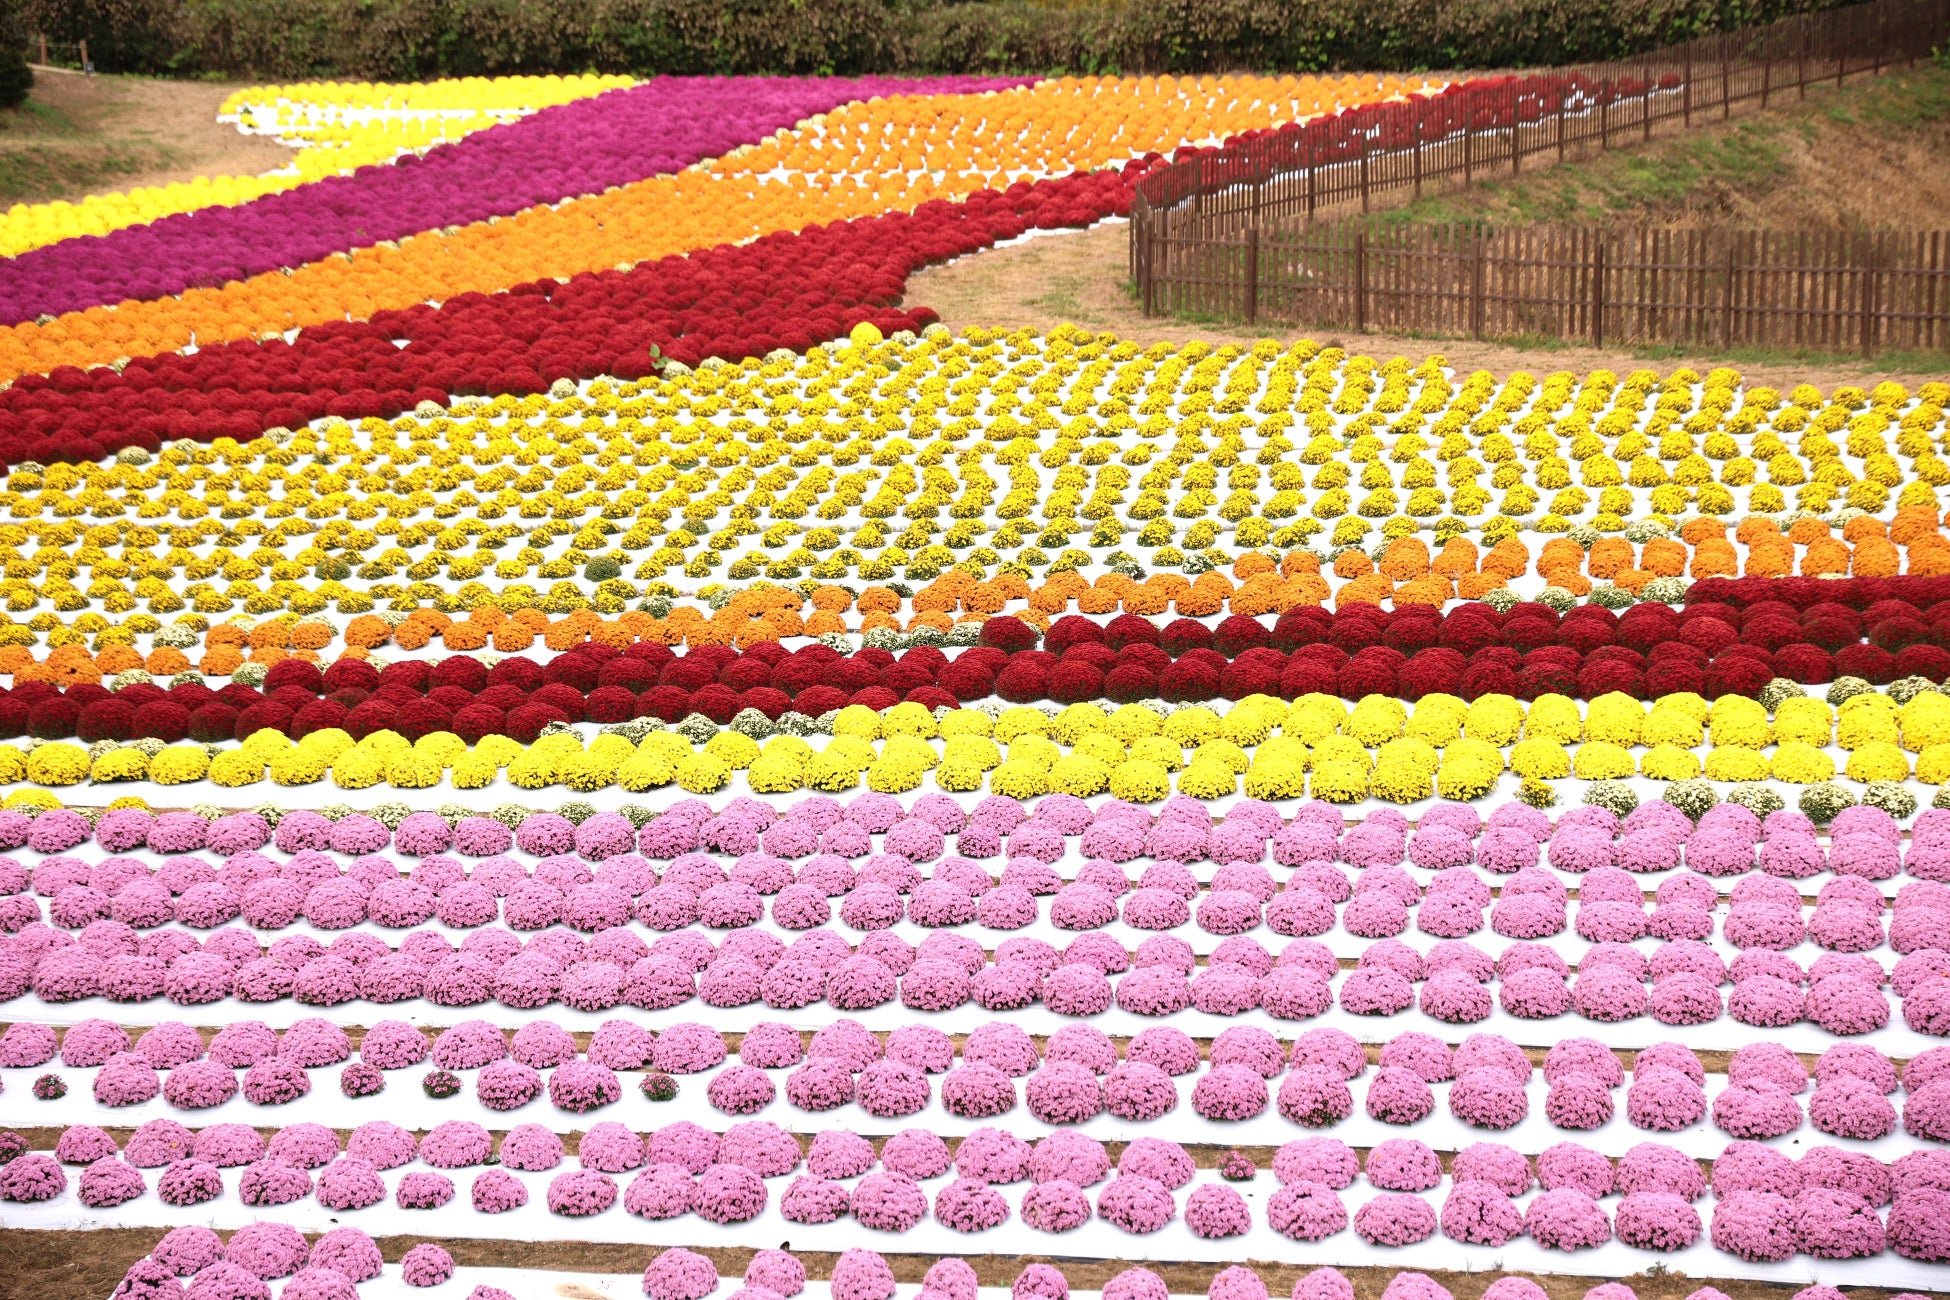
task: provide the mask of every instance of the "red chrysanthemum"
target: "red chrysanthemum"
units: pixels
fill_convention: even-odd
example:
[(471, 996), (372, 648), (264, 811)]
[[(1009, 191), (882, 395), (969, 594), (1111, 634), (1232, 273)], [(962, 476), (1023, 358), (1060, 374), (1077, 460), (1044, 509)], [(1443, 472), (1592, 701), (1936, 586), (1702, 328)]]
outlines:
[(1089, 618), (1081, 615), (1066, 615), (1055, 620), (1044, 639), (1045, 647), (1060, 654), (1072, 646), (1093, 643), (1103, 643), (1106, 639), (1105, 629)]
[(1211, 645), (1223, 655), (1235, 656), (1256, 647), (1268, 646), (1271, 640), (1269, 630), (1258, 619), (1236, 613), (1221, 621), (1212, 634)]
[(1412, 702), (1430, 694), (1457, 694), (1468, 663), (1460, 652), (1444, 647), (1432, 647), (1416, 652), (1402, 666), (1398, 675), (1401, 697)]
[(1020, 619), (1007, 615), (997, 615), (986, 620), (982, 626), (981, 643), (1010, 653), (1034, 647), (1039, 639), (1036, 630)]
[(1895, 657), (1881, 647), (1867, 644), (1845, 646), (1834, 654), (1834, 663), (1838, 675), (1859, 677), (1875, 685), (1883, 685), (1896, 679), (1897, 673)]

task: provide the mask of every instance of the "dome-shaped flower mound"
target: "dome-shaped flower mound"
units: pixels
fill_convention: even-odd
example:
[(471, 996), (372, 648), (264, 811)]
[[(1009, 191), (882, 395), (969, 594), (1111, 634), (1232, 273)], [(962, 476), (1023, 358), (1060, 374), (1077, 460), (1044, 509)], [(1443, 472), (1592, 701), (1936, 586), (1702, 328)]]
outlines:
[(1440, 1221), (1445, 1236), (1462, 1243), (1503, 1246), (1526, 1230), (1523, 1215), (1509, 1195), (1492, 1183), (1471, 1179), (1457, 1179), (1442, 1206)]
[(1571, 1188), (1558, 1188), (1540, 1193), (1524, 1212), (1524, 1227), (1534, 1241), (1548, 1249), (1571, 1251), (1599, 1246), (1611, 1238), (1611, 1226), (1602, 1207), (1587, 1193)]
[(1333, 1189), (1323, 1184), (1297, 1180), (1284, 1186), (1268, 1202), (1268, 1223), (1276, 1231), (1296, 1241), (1320, 1241), (1345, 1228), (1349, 1222), (1346, 1209)]
[(718, 1278), (715, 1266), (705, 1257), (683, 1248), (670, 1248), (659, 1253), (646, 1268), (643, 1278), (643, 1292), (651, 1300), (702, 1300), (718, 1288)]
[(1697, 1240), (1702, 1229), (1698, 1214), (1686, 1198), (1669, 1192), (1643, 1191), (1629, 1193), (1620, 1201), (1616, 1210), (1614, 1228), (1621, 1242), (1639, 1249), (1667, 1252), (1688, 1248)]
[(1799, 1231), (1793, 1200), (1771, 1192), (1738, 1191), (1719, 1200), (1713, 1211), (1709, 1236), (1715, 1248), (1752, 1262), (1776, 1262), (1791, 1257), (1798, 1247)]
[(1155, 1179), (1128, 1173), (1121, 1173), (1106, 1185), (1097, 1197), (1097, 1212), (1099, 1217), (1128, 1233), (1143, 1235), (1160, 1230), (1176, 1216), (1176, 1205), (1171, 1193), (1165, 1184)]
[(1398, 1247), (1416, 1244), (1433, 1236), (1439, 1224), (1436, 1209), (1420, 1196), (1389, 1192), (1362, 1205), (1354, 1216), (1354, 1226), (1357, 1233), (1372, 1246)]
[(891, 1170), (887, 1172), (869, 1174), (855, 1186), (852, 1196), (852, 1211), (855, 1221), (868, 1228), (893, 1233), (905, 1232), (926, 1217), (928, 1208), (925, 1194), (915, 1180)]
[(1252, 1217), (1244, 1199), (1236, 1189), (1225, 1185), (1207, 1184), (1197, 1188), (1188, 1196), (1184, 1212), (1186, 1225), (1195, 1236), (1205, 1239), (1218, 1239), (1243, 1235), (1252, 1229)]

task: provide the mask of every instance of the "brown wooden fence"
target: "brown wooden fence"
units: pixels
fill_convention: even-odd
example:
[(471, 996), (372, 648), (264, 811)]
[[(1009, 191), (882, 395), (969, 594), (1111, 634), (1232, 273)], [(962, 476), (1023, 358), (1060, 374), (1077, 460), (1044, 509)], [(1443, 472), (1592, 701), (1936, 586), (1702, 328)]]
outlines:
[[(1264, 239), (1327, 208), (1358, 203), (1365, 212), (1376, 193), (1473, 182), (1481, 177), (1521, 173), (1528, 159), (1561, 159), (1651, 139), (1655, 133), (1728, 117), (1738, 105), (1762, 107), (1782, 95), (1804, 96), (1809, 85), (1911, 65), (1950, 41), (1950, 0), (1873, 0), (1864, 4), (1790, 18), (1765, 26), (1701, 39), (1629, 60), (1472, 81), (1438, 95), (1362, 107), (1206, 152), (1156, 172), (1137, 184), (1131, 215), (1130, 270), (1146, 314), (1190, 310), (1251, 321), (1271, 286), (1251, 286), (1243, 277), (1248, 231)], [(1778, 269), (1790, 275), (1814, 275), (1798, 252)], [(1819, 274), (1840, 273), (1836, 264), (1822, 262)], [(1649, 253), (1639, 261), (1652, 265), (1667, 254)], [(1748, 234), (1770, 251), (1779, 244)]]
[(1264, 234), (1253, 228), (1230, 236), (1154, 236), (1156, 264), (1167, 271), (1154, 282), (1154, 304), (1163, 310), (1295, 322), (1347, 330), (1511, 338), (1538, 336), (1592, 343), (1742, 345), (1861, 351), (1950, 349), (1950, 232), (1811, 232), (1551, 226), (1492, 229), (1473, 224), (1374, 227), (1356, 220)]

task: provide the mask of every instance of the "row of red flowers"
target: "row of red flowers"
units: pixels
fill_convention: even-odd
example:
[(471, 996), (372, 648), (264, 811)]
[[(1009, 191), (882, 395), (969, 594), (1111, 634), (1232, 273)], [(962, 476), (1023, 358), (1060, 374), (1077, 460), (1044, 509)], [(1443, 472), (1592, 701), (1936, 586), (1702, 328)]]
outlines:
[[(107, 366), (23, 376), (0, 397), (0, 462), (91, 460), (134, 446), (155, 450), (167, 439), (253, 438), (270, 426), (295, 427), (320, 416), (391, 417), (427, 400), (444, 404), (453, 395), (540, 392), (557, 378), (640, 377), (656, 369), (656, 352), (690, 365), (710, 356), (738, 359), (783, 347), (803, 351), (868, 319), (885, 331), (920, 328), (937, 318), (931, 310), (897, 308), (910, 273), (1035, 229), (1085, 225), (1129, 209), (1130, 179), (1120, 171), (1101, 171), (977, 192), (962, 202), (931, 201), (914, 210), (785, 233), (558, 282), (545, 280), (491, 295), (464, 293), (440, 305), (376, 313), (371, 320), (308, 326), (293, 340), (248, 340), (133, 360), (119, 373)], [(1134, 178), (1148, 164), (1132, 163), (1125, 170)]]
[[(1237, 134), (1215, 147), (1182, 149), (1176, 154), (1180, 166), (1143, 188), (1152, 203), (1166, 203), (1194, 189), (1209, 193), (1233, 185), (1262, 183), (1277, 174), (1382, 154), (1408, 151), (1467, 132), (1506, 131), (1524, 123), (1536, 123), (1561, 113), (1581, 114), (1648, 94), (1650, 83), (1630, 76), (1603, 82), (1578, 73), (1552, 73), (1476, 78), (1452, 83), (1435, 95), (1361, 104), (1328, 116)], [(1659, 89), (1676, 90), (1681, 82), (1676, 74), (1668, 74), (1658, 82)]]
[(1808, 609), (1830, 603), (1864, 611), (1886, 601), (1900, 601), (1923, 609), (1950, 601), (1950, 576), (1897, 575), (1886, 577), (1817, 578), (1805, 577), (1711, 577), (1694, 582), (1688, 592), (1689, 603), (1712, 602), (1740, 608), (1765, 602), (1778, 602), (1795, 609)]
[[(1561, 617), (1545, 606), (1522, 603), (1501, 614), (1484, 604), (1466, 604), (1444, 616), (1416, 606), (1390, 614), (1372, 606), (1292, 609), (1272, 625), (1238, 614), (1211, 628), (1188, 618), (1160, 626), (1141, 616), (1123, 614), (1102, 624), (1078, 614), (1059, 618), (1044, 637), (1024, 621), (1002, 615), (984, 624), (983, 644), (949, 655), (928, 645), (895, 652), (869, 646), (847, 655), (817, 642), (791, 651), (775, 641), (740, 650), (707, 644), (679, 654), (660, 644), (640, 641), (623, 649), (588, 641), (544, 663), (514, 655), (490, 666), (463, 654), (432, 664), (408, 659), (377, 668), (362, 659), (341, 659), (325, 669), (291, 658), (272, 667), (262, 687), (136, 684), (112, 693), (100, 686), (23, 683), (0, 698), (0, 736), (220, 741), (268, 727), (296, 736), (339, 727), (358, 737), (389, 728), (412, 738), (450, 729), (471, 743), (491, 733), (532, 741), (550, 721), (615, 723), (642, 716), (675, 722), (696, 712), (723, 724), (749, 708), (776, 719), (790, 709), (813, 716), (854, 704), (882, 710), (908, 700), (932, 709), (993, 697), (1017, 703), (1160, 699), (1187, 702), (1320, 692), (1344, 697), (1509, 694), (1528, 699), (1550, 692), (1588, 698), (1615, 691), (1649, 699), (1676, 692), (1753, 694), (1777, 675), (1813, 685), (1849, 674), (1880, 684), (1911, 675), (1950, 679), (1950, 651), (1924, 637), (1897, 637), (1887, 630), (1899, 622), (1927, 629), (1923, 611), (1879, 610), (1885, 644), (1849, 641), (1832, 649), (1777, 610), (1696, 604), (1679, 611), (1640, 605), (1622, 617), (1588, 605)], [(1809, 627), (1852, 616), (1812, 611)]]

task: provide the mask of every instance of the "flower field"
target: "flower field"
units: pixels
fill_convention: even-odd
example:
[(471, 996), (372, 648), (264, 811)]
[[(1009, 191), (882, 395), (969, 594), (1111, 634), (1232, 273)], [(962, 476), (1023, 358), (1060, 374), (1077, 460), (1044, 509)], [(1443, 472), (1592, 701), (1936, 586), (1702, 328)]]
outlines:
[[(1126, 78), (490, 78), (414, 86), (317, 83), (238, 91), (224, 117), (294, 147), (289, 169), (12, 210), (0, 227), (0, 1153), (0, 1228), (152, 1233), (117, 1300), (537, 1296), (578, 1275), (593, 1294), (832, 1300), (1155, 1300), (1205, 1290), (1212, 1300), (1524, 1300), (1932, 1291), (1950, 1254), (1950, 623), (1950, 383), (1759, 387), (1729, 368), (1491, 374), (1305, 340), (1142, 346), (1107, 333), (950, 331), (905, 291), (919, 268), (1125, 214), (1136, 178), (1227, 142), (1302, 129), (1358, 147), (1382, 103), (1413, 100), (1436, 133), (1463, 81), (1344, 75)], [(524, 1244), (643, 1249), (628, 1277), (522, 1268)], [(1541, 112), (1600, 111), (1580, 86), (1538, 77)]]

